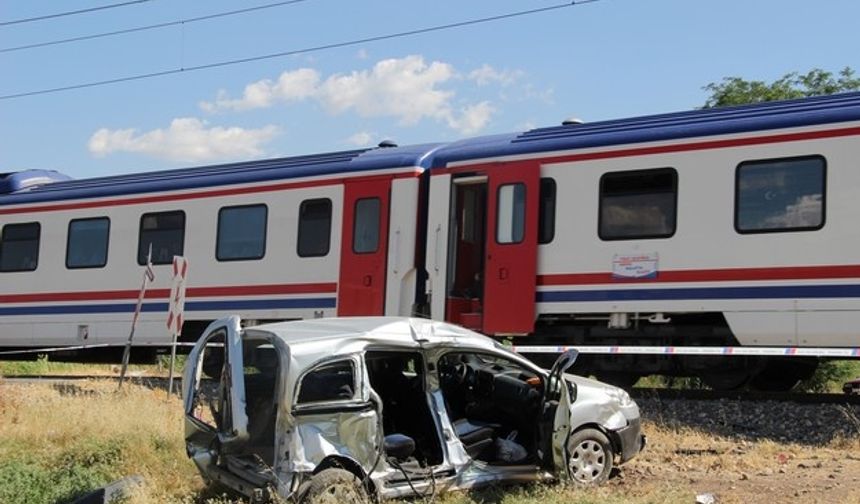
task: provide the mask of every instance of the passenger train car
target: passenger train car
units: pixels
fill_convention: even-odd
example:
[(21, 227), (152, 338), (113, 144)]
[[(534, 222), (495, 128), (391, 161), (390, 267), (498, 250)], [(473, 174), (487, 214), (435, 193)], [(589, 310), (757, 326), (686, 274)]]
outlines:
[[(156, 279), (146, 297), (135, 343), (153, 347), (169, 341), (165, 325), (172, 256), (183, 255), (191, 262), (183, 339), (194, 340), (208, 321), (230, 311), (254, 322), (345, 315), (421, 315), (452, 322), (521, 344), (586, 345), (590, 344), (728, 346), (858, 346), (860, 321), (860, 232), (856, 223), (860, 214), (860, 93), (561, 126), (446, 143), (362, 150), (73, 181), (55, 172), (25, 171), (0, 176), (0, 346), (11, 347), (121, 343), (126, 339), (143, 264), (151, 246)], [(699, 375), (714, 387), (729, 388), (750, 382), (762, 388), (784, 388), (814, 370), (815, 361), (754, 358), (722, 359), (632, 355), (593, 358), (587, 363), (603, 378), (622, 383), (653, 372)]]

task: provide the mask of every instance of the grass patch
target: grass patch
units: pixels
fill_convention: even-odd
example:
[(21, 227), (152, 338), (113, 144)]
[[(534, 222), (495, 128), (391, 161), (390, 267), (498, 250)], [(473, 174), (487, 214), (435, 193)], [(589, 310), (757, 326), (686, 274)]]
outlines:
[(95, 370), (103, 372), (109, 370), (109, 365), (86, 364), (50, 361), (48, 355), (40, 355), (34, 360), (8, 361), (0, 362), (0, 375), (10, 376), (23, 375), (75, 374), (81, 374)]
[(814, 375), (808, 379), (801, 382), (796, 388), (796, 390), (809, 392), (822, 393), (841, 393), (843, 384), (846, 382), (856, 378), (860, 378), (860, 360), (846, 361), (825, 361), (820, 363)]
[[(0, 361), (0, 376), (57, 375), (101, 375), (110, 376), (119, 374), (121, 365), (117, 364), (81, 363), (54, 361), (47, 355), (43, 354), (32, 360), (8, 361)], [(129, 364), (128, 373), (162, 376), (166, 376), (169, 370), (170, 355), (159, 355), (155, 364)], [(175, 367), (176, 375), (180, 375), (186, 359), (186, 355), (177, 355)]]
[(45, 385), (1, 385), (0, 394), (0, 503), (54, 504), (90, 491), (114, 480), (135, 474), (143, 476), (146, 487), (131, 501), (137, 503), (194, 502), (203, 484), (193, 465), (186, 457), (184, 448), (182, 407), (178, 397), (167, 399), (164, 391), (129, 385), (117, 393), (115, 383), (87, 382), (70, 393), (68, 388), (60, 389)]

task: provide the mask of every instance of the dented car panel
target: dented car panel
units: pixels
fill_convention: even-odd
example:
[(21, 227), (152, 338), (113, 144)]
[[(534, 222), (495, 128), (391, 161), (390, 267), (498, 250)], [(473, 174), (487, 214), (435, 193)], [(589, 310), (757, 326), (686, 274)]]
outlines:
[(213, 322), (189, 355), (183, 382), (187, 452), (205, 478), (216, 480), (254, 499), (273, 493), (300, 497), (314, 476), (330, 466), (349, 470), (382, 499), (455, 489), (468, 489), (499, 482), (513, 483), (567, 478), (571, 434), (586, 427), (598, 429), (613, 440), (607, 454), (622, 463), (642, 449), (638, 408), (623, 391), (599, 382), (565, 374), (576, 354), (565, 354), (551, 371), (544, 370), (488, 338), (454, 325), (421, 319), (369, 317), (300, 321), (258, 326), (241, 330), (238, 316)]

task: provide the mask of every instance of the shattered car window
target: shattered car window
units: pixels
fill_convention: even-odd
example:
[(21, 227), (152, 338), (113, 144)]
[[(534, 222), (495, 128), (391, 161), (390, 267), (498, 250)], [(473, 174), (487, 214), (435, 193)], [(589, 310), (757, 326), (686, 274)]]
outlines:
[(208, 341), (200, 360), (201, 372), (201, 378), (194, 393), (192, 411), (194, 418), (214, 428), (220, 427), (222, 416), (221, 406), (223, 402), (221, 395), (222, 391), (219, 385), (222, 376), (225, 359), (225, 348), (224, 343), (226, 331), (222, 330), (212, 335)]
[(302, 381), (299, 389), (298, 404), (329, 401), (346, 400), (353, 398), (356, 388), (354, 366), (352, 361), (340, 361), (332, 363), (325, 364), (307, 374)]

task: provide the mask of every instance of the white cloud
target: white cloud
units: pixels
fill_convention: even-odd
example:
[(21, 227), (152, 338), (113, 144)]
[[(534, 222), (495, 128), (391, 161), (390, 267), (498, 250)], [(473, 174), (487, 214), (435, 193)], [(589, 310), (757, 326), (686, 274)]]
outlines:
[(366, 49), (362, 48), (357, 51), (356, 56), (356, 57), (361, 60), (365, 60), (369, 58), (369, 54)]
[(497, 70), (488, 64), (484, 64), (479, 68), (472, 71), (468, 74), (468, 79), (475, 81), (479, 86), (483, 86), (496, 83), (506, 86), (512, 84), (523, 75), (522, 71)]
[(488, 124), (491, 117), (495, 110), (487, 101), (465, 107), (458, 116), (450, 115), (448, 118), (448, 124), (451, 128), (456, 130), (465, 135), (473, 134), (481, 130)]
[(263, 146), (277, 134), (278, 129), (272, 125), (257, 129), (246, 129), (238, 127), (208, 127), (207, 122), (194, 118), (175, 118), (167, 129), (157, 129), (139, 134), (135, 129), (110, 130), (104, 127), (93, 134), (88, 143), (89, 152), (98, 158), (117, 152), (137, 153), (168, 160), (189, 162), (223, 160), (264, 156)]
[(373, 144), (375, 135), (369, 132), (363, 131), (364, 132), (359, 132), (352, 135), (345, 141), (348, 143), (360, 147), (368, 146)]
[[(277, 82), (265, 79), (247, 85), (241, 98), (231, 99), (225, 90), (220, 91), (214, 102), (201, 102), (200, 107), (207, 112), (226, 110), (236, 111), (270, 107), (277, 103), (288, 103), (314, 99), (333, 115), (352, 113), (364, 118), (381, 117), (396, 117), (402, 125), (413, 125), (424, 119), (439, 121), (464, 134), (474, 133), (486, 126), (495, 110), (488, 102), (466, 105), (458, 112), (453, 105), (455, 91), (444, 88), (459, 76), (452, 65), (437, 60), (428, 64), (420, 54), (402, 58), (381, 60), (369, 69), (332, 75), (323, 80), (315, 69), (305, 68), (282, 73)], [(511, 79), (507, 73), (498, 72), (487, 65), (478, 70), (483, 81)]]
[(416, 124), (421, 118), (446, 118), (454, 92), (441, 89), (438, 86), (452, 79), (456, 75), (452, 65), (435, 61), (427, 65), (421, 56), (408, 56), (401, 59), (389, 59), (380, 61), (374, 65), (373, 70), (355, 71), (348, 75), (333, 75), (324, 82), (319, 91), (318, 98), (330, 112), (337, 114), (352, 110), (362, 117), (394, 116), (399, 118), (402, 124), (407, 125)]
[(200, 107), (205, 111), (211, 113), (226, 109), (236, 111), (270, 107), (276, 102), (291, 102), (304, 100), (314, 95), (319, 84), (320, 76), (316, 70), (305, 68), (282, 73), (276, 82), (269, 79), (265, 79), (246, 85), (241, 99), (230, 99), (226, 91), (220, 90), (214, 102), (201, 102)]

